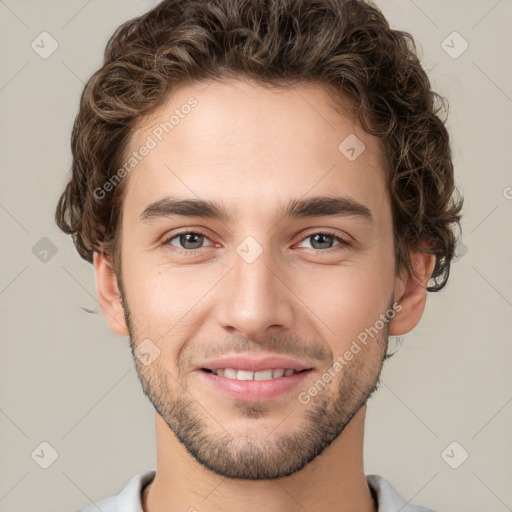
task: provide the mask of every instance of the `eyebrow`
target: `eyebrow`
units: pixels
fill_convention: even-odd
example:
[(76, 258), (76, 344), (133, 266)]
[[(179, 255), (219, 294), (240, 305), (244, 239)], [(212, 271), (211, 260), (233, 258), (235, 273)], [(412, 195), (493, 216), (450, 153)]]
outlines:
[[(319, 196), (292, 200), (277, 212), (277, 218), (304, 218), (321, 216), (340, 217), (353, 216), (361, 218), (371, 223), (373, 219), (371, 211), (368, 207), (348, 197)], [(235, 210), (229, 209), (215, 201), (200, 199), (185, 199), (166, 197), (148, 205), (140, 215), (140, 220), (145, 223), (158, 218), (166, 218), (174, 216), (197, 217), (216, 219), (226, 222), (233, 222), (237, 218)]]

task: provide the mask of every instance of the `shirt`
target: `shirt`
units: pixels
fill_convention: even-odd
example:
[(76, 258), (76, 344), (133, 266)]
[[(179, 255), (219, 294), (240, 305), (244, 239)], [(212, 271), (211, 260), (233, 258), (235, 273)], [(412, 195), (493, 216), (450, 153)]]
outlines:
[[(149, 470), (135, 475), (118, 495), (106, 498), (77, 510), (76, 512), (98, 512), (98, 509), (104, 512), (143, 512), (142, 503), (142, 492), (145, 486), (152, 482), (156, 474), (156, 470)], [(429, 508), (410, 504), (403, 499), (387, 480), (378, 475), (366, 475), (366, 479), (372, 495), (377, 504), (378, 512), (436, 512)]]

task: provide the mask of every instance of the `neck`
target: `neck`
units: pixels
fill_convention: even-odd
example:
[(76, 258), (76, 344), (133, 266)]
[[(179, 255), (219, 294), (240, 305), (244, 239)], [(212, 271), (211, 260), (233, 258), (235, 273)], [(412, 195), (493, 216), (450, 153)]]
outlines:
[(241, 480), (224, 478), (205, 468), (188, 453), (159, 415), (155, 415), (157, 447), (157, 468), (154, 481), (146, 487), (143, 497), (143, 512), (170, 512), (176, 510), (211, 512), (236, 509), (248, 512), (291, 512), (300, 507), (306, 510), (327, 510), (349, 512), (378, 512), (367, 484), (363, 468), (363, 442), (366, 407), (362, 407), (355, 415), (339, 437), (320, 455), (304, 468), (290, 476), (273, 480)]

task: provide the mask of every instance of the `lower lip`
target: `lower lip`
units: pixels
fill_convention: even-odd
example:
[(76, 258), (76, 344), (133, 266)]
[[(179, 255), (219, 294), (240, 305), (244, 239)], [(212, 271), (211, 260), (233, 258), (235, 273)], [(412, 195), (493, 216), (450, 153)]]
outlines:
[(200, 374), (206, 381), (210, 385), (215, 389), (236, 400), (248, 402), (257, 402), (270, 400), (289, 392), (296, 388), (303, 380), (309, 376), (312, 370), (304, 371), (287, 376), (266, 380), (249, 380), (245, 381), (241, 380), (231, 379), (202, 370), (198, 370)]

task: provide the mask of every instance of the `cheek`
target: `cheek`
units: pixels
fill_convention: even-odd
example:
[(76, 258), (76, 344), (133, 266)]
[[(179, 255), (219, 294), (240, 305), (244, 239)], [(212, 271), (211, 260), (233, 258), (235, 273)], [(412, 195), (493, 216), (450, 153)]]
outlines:
[(162, 351), (173, 350), (172, 339), (183, 340), (194, 335), (194, 329), (201, 325), (197, 317), (201, 311), (201, 302), (219, 279), (210, 269), (205, 268), (199, 272), (191, 267), (175, 268), (151, 265), (141, 259), (123, 263), (123, 274), (132, 323), (138, 339), (149, 338), (157, 344)]
[[(308, 273), (307, 281), (303, 281), (297, 293), (312, 313), (307, 313), (314, 323), (315, 327), (330, 344), (333, 353), (338, 354), (344, 351), (359, 334), (373, 326), (387, 310), (392, 295), (394, 280), (392, 265), (393, 261), (380, 261), (370, 265), (366, 263), (344, 267), (324, 269), (318, 269)], [(382, 327), (382, 322), (377, 325)]]

